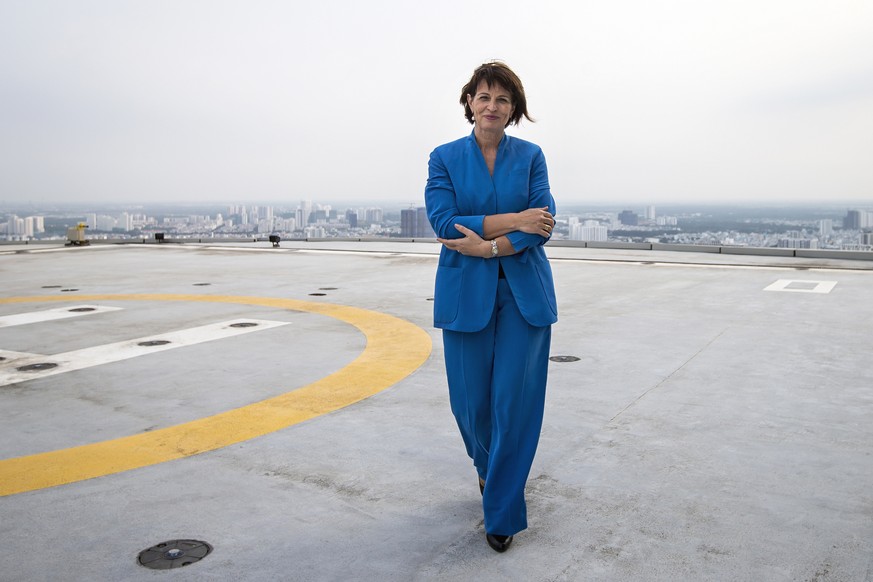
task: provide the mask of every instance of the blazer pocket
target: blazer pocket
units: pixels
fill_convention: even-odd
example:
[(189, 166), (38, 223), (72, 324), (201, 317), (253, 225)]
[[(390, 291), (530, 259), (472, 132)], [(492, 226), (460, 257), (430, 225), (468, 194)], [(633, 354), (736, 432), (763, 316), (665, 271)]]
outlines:
[(438, 266), (436, 277), (434, 304), (434, 320), (435, 324), (444, 324), (453, 322), (456, 319), (460, 300), (462, 277), (462, 268), (458, 267)]

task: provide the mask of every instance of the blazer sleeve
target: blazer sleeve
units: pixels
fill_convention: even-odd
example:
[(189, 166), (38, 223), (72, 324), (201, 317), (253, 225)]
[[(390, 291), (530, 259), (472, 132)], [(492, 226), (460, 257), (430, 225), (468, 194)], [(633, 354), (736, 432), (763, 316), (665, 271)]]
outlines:
[(429, 221), (437, 237), (445, 239), (463, 238), (463, 235), (454, 226), (459, 224), (476, 232), (480, 237), (484, 235), (484, 221), (485, 215), (474, 215), (462, 216), (458, 208), (456, 194), (449, 172), (438, 150), (434, 150), (431, 154), (428, 165), (428, 178), (425, 190), (425, 203)]
[[(539, 208), (548, 207), (550, 213), (554, 216), (556, 212), (555, 201), (551, 194), (548, 178), (548, 173), (544, 154), (540, 149), (532, 160), (531, 170), (529, 204), (528, 208)], [(506, 235), (515, 250), (521, 252), (531, 247), (545, 244), (551, 236), (551, 231), (548, 238), (536, 234), (526, 233), (519, 231), (514, 231)]]

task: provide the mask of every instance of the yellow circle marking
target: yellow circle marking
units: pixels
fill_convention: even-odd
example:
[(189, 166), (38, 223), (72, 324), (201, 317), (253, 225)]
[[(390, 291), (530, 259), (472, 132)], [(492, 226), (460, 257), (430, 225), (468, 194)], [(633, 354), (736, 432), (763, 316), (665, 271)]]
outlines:
[(315, 313), (335, 318), (354, 326), (366, 336), (366, 347), (354, 361), (336, 372), (308, 385), (287, 393), (239, 408), (189, 422), (149, 432), (96, 443), (0, 461), (0, 496), (41, 489), (140, 468), (217, 449), (270, 433), (357, 402), (392, 386), (420, 367), (430, 355), (432, 345), (429, 335), (418, 326), (393, 316), (360, 308), (287, 299), (239, 296), (166, 294), (100, 295), (1, 298), (0, 304), (53, 301), (191, 301), (255, 305)]

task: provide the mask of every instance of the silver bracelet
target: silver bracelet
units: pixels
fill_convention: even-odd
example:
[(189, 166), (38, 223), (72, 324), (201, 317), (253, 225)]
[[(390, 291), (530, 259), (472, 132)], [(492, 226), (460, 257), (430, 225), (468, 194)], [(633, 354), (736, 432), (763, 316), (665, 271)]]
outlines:
[(499, 252), (498, 245), (496, 239), (493, 239), (490, 241), (491, 245), (491, 258), (495, 258), (498, 257)]

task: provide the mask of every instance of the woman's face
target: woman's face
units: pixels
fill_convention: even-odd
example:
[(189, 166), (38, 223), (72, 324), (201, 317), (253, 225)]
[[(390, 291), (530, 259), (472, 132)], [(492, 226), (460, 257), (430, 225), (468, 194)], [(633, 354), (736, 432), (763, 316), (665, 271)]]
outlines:
[(489, 86), (483, 80), (478, 86), (475, 95), (467, 95), (467, 102), (471, 109), (476, 127), (485, 130), (503, 130), (508, 124), (514, 112), (511, 94), (501, 86), (497, 84)]

